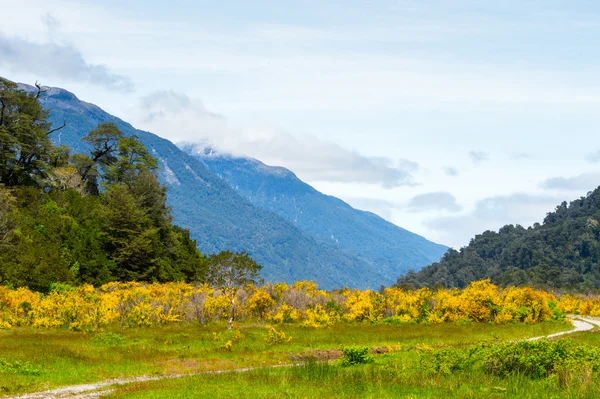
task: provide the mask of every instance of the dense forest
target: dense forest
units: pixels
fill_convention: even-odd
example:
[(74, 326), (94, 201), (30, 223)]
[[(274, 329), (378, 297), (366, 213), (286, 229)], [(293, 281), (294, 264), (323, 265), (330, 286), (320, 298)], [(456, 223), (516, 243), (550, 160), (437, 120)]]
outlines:
[(417, 272), (411, 272), (399, 278), (397, 284), (402, 287), (442, 286), (463, 288), (473, 281), (489, 277), (495, 283), (503, 286), (530, 285), (545, 288), (588, 291), (600, 288), (600, 187), (586, 196), (569, 203), (563, 202), (553, 212), (548, 213), (542, 224), (537, 223), (526, 229), (521, 226), (506, 225), (497, 232), (487, 231), (471, 240), (470, 244), (459, 251), (450, 250), (439, 263), (435, 263)]
[(62, 127), (48, 123), (48, 114), (38, 101), (43, 89), (37, 85), (37, 92), (29, 93), (19, 90), (16, 84), (0, 78), (0, 284), (11, 286), (25, 286), (45, 292), (54, 283), (89, 283), (97, 285), (112, 281), (155, 281), (160, 282), (178, 280), (193, 281), (202, 280), (207, 271), (207, 262), (186, 230), (173, 225), (171, 213), (166, 204), (166, 190), (156, 177), (157, 163), (136, 136), (127, 137), (112, 123), (100, 124), (83, 138), (88, 154), (71, 154), (68, 146), (54, 146), (49, 135)]

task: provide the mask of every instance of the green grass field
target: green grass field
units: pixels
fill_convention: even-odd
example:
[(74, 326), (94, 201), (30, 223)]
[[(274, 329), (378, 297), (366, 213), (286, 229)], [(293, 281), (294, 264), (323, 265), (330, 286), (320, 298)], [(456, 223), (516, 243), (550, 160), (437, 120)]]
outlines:
[[(224, 325), (203, 326), (178, 324), (166, 327), (125, 329), (117, 327), (89, 333), (54, 330), (14, 329), (0, 332), (0, 391), (5, 396), (69, 385), (143, 375), (168, 375), (295, 363), (314, 355), (321, 360), (330, 359), (332, 351), (343, 346), (398, 347), (399, 351), (374, 355), (375, 363), (344, 368), (336, 363), (309, 362), (303, 366), (260, 370), (241, 373), (206, 374), (183, 378), (131, 384), (115, 388), (111, 397), (157, 398), (194, 397), (410, 397), (582, 397), (580, 392), (567, 388), (557, 391), (557, 384), (549, 379), (535, 380), (513, 376), (506, 378), (495, 377), (480, 373), (459, 373), (447, 376), (424, 373), (419, 368), (420, 357), (415, 347), (424, 345), (432, 347), (453, 346), (460, 348), (482, 342), (510, 341), (528, 337), (545, 335), (572, 328), (567, 322), (546, 322), (534, 325), (524, 324), (495, 325), (491, 324), (384, 325), (364, 324), (341, 324), (317, 330), (291, 325), (277, 326), (292, 342), (271, 344), (266, 342), (267, 330), (263, 325), (241, 325), (239, 337), (235, 331), (226, 331)], [(600, 340), (595, 333), (578, 334), (574, 339), (592, 345), (600, 345)], [(596, 385), (586, 386), (585, 395), (598, 391)], [(230, 340), (232, 348), (226, 349)]]

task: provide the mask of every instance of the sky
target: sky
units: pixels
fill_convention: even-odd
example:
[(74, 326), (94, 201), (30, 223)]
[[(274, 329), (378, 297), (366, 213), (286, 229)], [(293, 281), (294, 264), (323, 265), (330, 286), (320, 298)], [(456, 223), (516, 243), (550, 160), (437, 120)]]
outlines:
[(100, 0), (0, 0), (0, 75), (15, 81), (61, 87), (140, 128), (177, 142), (200, 143), (234, 155), (254, 157), (270, 165), (287, 167), (320, 191), (340, 198), (360, 209), (369, 210), (406, 229), (455, 248), (467, 245), (474, 235), (509, 223), (527, 226), (540, 221), (562, 201), (580, 198), (600, 185), (600, 3), (592, 0), (554, 1), (399, 0), (209, 1), (174, 0), (167, 2)]

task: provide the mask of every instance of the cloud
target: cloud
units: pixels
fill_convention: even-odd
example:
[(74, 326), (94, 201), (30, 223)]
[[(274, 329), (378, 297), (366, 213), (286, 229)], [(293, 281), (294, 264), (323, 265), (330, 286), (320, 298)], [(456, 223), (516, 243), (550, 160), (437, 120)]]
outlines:
[(471, 150), (469, 153), (469, 156), (471, 160), (475, 165), (479, 165), (480, 164), (484, 161), (488, 160), (489, 158), (488, 154), (486, 152), (482, 151)]
[(219, 152), (240, 156), (249, 156), (271, 165), (284, 166), (308, 181), (349, 182), (376, 184), (389, 188), (415, 184), (413, 173), (420, 168), (417, 163), (403, 159), (369, 156), (342, 147), (334, 143), (309, 135), (293, 135), (283, 130), (270, 126), (246, 129), (232, 127), (224, 117), (208, 111), (201, 102), (192, 100), (184, 94), (171, 91), (162, 91), (148, 95), (141, 100), (141, 109), (140, 123), (145, 129), (158, 133), (178, 143), (194, 143), (201, 147), (213, 147)]
[(349, 197), (343, 199), (352, 206), (357, 209), (364, 210), (372, 212), (389, 221), (393, 218), (394, 211), (400, 208), (399, 204), (384, 199), (363, 197)]
[(600, 161), (600, 150), (595, 152), (594, 152), (586, 155), (586, 159), (588, 162), (595, 163), (599, 163)]
[[(25, 72), (49, 78), (61, 78), (72, 81), (87, 82), (105, 87), (111, 90), (122, 92), (133, 92), (133, 84), (129, 78), (113, 73), (105, 65), (91, 64), (86, 61), (80, 51), (71, 44), (50, 42), (42, 43), (33, 42), (19, 37), (10, 37), (0, 31), (0, 67), (4, 67), (15, 73)], [(43, 21), (52, 37), (59, 24), (58, 20), (46, 13)]]
[(529, 226), (536, 222), (542, 222), (546, 214), (551, 211), (562, 201), (561, 197), (546, 195), (536, 195), (524, 193), (516, 193), (508, 196), (498, 196), (486, 198), (477, 202), (473, 210), (461, 215), (431, 219), (424, 223), (427, 227), (435, 232), (440, 241), (457, 248), (467, 245), (471, 238), (488, 230), (496, 231), (507, 224), (520, 224), (524, 226)]
[(459, 175), (460, 173), (460, 171), (455, 167), (447, 167), (443, 169), (445, 170), (444, 171), (447, 176), (455, 177)]
[(541, 187), (548, 190), (564, 190), (579, 191), (584, 190), (591, 191), (597, 188), (600, 184), (600, 173), (585, 173), (571, 177), (556, 177), (547, 179), (540, 184)]
[(514, 160), (521, 160), (530, 159), (532, 156), (532, 154), (523, 152), (514, 152), (516, 153), (512, 153), (510, 157)]
[(451, 212), (458, 212), (462, 210), (462, 208), (457, 202), (456, 198), (451, 194), (447, 192), (433, 192), (431, 193), (421, 194), (414, 197), (408, 202), (407, 209), (411, 212), (425, 212), (437, 210), (443, 210)]

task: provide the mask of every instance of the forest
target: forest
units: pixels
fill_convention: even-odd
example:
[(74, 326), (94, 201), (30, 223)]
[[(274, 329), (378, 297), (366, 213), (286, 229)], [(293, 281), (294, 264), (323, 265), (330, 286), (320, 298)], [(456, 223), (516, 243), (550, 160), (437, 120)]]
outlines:
[(38, 84), (36, 93), (26, 93), (9, 81), (0, 78), (0, 284), (10, 287), (26, 286), (37, 291), (48, 292), (53, 284), (64, 283), (75, 285), (84, 283), (99, 285), (114, 281), (142, 281), (155, 282), (178, 281), (202, 281), (207, 271), (206, 259), (198, 250), (188, 231), (173, 224), (170, 210), (166, 203), (166, 188), (161, 185), (156, 177), (157, 161), (135, 136), (126, 137), (113, 123), (100, 124), (84, 137), (88, 154), (71, 154), (68, 147), (54, 145), (48, 136), (65, 126), (53, 126), (48, 121), (48, 113), (38, 101), (44, 90)]
[(563, 202), (552, 212), (548, 213), (542, 224), (537, 223), (528, 228), (511, 225), (504, 226), (498, 232), (488, 231), (474, 237), (468, 245), (458, 250), (449, 250), (440, 261), (417, 272), (410, 272), (398, 279), (397, 285), (403, 287), (441, 286), (462, 288), (475, 280), (489, 277), (493, 282), (502, 286), (527, 285), (548, 289), (571, 291), (591, 292), (600, 288), (600, 187), (587, 195), (570, 203)]

